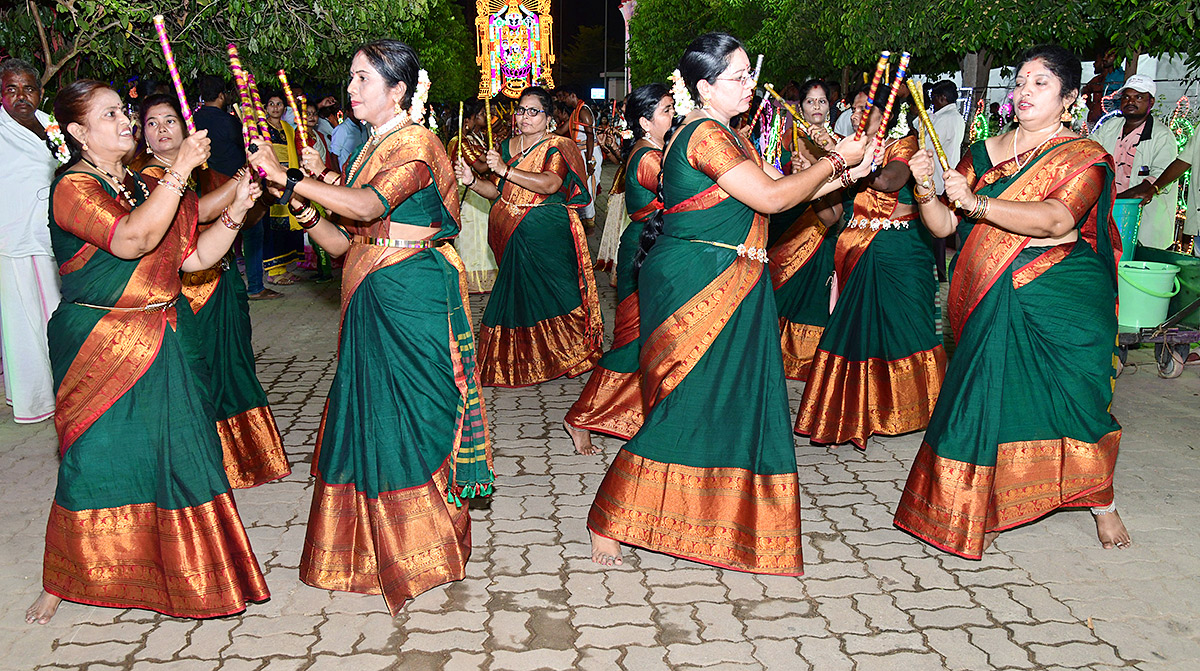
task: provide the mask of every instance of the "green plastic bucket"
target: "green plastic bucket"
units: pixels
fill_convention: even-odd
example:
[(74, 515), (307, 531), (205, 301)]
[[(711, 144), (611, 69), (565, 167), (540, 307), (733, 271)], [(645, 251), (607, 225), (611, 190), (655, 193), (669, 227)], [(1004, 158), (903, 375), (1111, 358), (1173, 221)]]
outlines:
[(1172, 264), (1143, 261), (1120, 261), (1118, 265), (1118, 294), (1119, 300), (1118, 323), (1120, 327), (1128, 329), (1157, 326), (1166, 320), (1170, 300), (1181, 290), (1177, 275), (1179, 268)]
[(1112, 214), (1120, 233), (1122, 244), (1122, 254), (1120, 260), (1125, 261), (1132, 260), (1140, 226), (1142, 208), (1140, 199), (1133, 199), (1124, 198), (1115, 200)]
[[(1180, 286), (1180, 292), (1171, 299), (1168, 311), (1169, 315), (1175, 315), (1200, 297), (1200, 258), (1169, 251), (1147, 248), (1139, 246), (1135, 253), (1135, 260), (1174, 264), (1180, 268), (1177, 276)], [(1200, 328), (1200, 309), (1182, 318), (1180, 325), (1196, 328)]]

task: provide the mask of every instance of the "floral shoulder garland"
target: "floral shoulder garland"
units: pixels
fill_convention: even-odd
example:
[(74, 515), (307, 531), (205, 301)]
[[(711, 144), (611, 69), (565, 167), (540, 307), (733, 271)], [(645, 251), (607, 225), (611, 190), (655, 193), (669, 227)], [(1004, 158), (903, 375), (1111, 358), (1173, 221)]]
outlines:
[(67, 144), (66, 139), (56, 118), (52, 113), (49, 117), (49, 123), (45, 129), (48, 138), (48, 142), (59, 165), (64, 165), (71, 159), (71, 154)]

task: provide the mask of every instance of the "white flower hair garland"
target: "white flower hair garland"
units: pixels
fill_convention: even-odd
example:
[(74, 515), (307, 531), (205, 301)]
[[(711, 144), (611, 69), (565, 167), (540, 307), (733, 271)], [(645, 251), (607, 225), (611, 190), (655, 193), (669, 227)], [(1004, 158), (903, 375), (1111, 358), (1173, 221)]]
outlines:
[(681, 117), (686, 116), (693, 111), (696, 107), (685, 84), (680, 71), (677, 69), (669, 76), (672, 83), (672, 93), (674, 100), (674, 111), (676, 116)]
[(45, 130), (50, 143), (54, 148), (54, 156), (60, 165), (64, 165), (69, 161), (71, 156), (70, 151), (67, 145), (66, 139), (56, 118), (52, 113), (49, 117), (49, 123)]

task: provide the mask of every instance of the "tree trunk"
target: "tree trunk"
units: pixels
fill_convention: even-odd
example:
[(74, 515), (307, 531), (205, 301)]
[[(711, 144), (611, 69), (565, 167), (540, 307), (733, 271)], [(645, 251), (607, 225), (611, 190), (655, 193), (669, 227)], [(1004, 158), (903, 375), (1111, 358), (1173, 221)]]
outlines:
[(1138, 62), (1140, 59), (1140, 50), (1136, 49), (1130, 53), (1126, 61), (1126, 65), (1124, 69), (1125, 73), (1126, 79), (1138, 73)]
[(846, 65), (848, 66), (843, 66), (841, 74), (841, 80), (840, 82), (843, 99), (845, 99), (849, 96), (850, 90), (850, 78), (853, 72), (852, 66)]
[(994, 56), (986, 48), (979, 51), (966, 54), (962, 59), (961, 66), (964, 87), (972, 88), (973, 92), (971, 97), (967, 128), (971, 129), (975, 116), (978, 111), (979, 101), (985, 98)]

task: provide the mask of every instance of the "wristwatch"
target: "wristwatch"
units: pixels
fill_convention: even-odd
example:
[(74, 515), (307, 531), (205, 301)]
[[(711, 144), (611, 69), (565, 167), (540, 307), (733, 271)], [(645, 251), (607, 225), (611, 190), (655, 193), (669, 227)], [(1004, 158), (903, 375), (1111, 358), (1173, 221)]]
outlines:
[(289, 168), (286, 172), (286, 184), (278, 202), (285, 204), (289, 203), (292, 197), (295, 186), (304, 179), (304, 172), (297, 168)]

